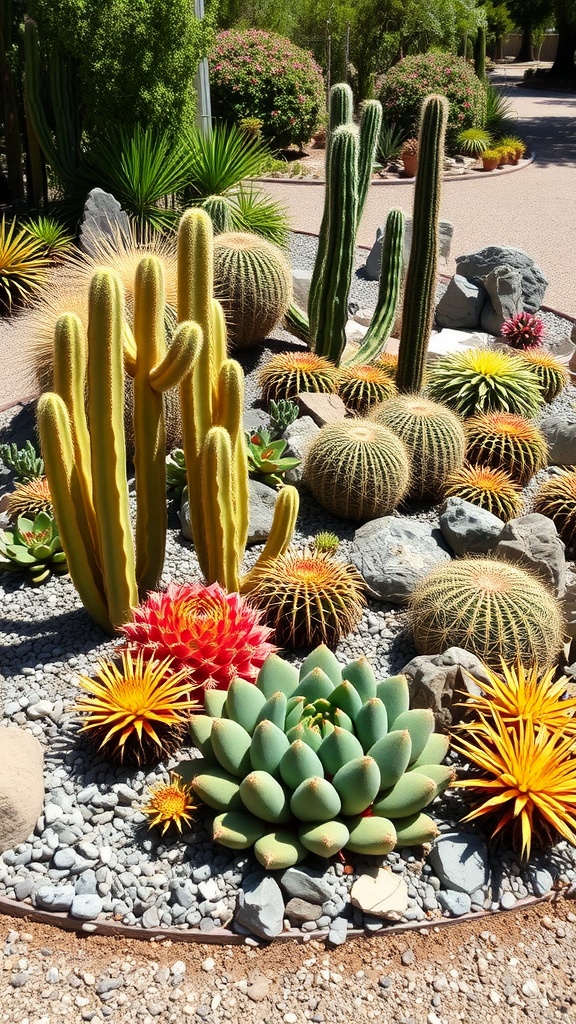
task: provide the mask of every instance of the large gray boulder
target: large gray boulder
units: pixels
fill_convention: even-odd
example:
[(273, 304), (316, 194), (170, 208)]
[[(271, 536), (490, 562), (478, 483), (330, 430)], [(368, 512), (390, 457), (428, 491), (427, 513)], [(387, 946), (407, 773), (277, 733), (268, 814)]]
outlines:
[(505, 321), (522, 311), (522, 278), (519, 270), (503, 265), (495, 268), (484, 278), (484, 287), (488, 296), (481, 313), (480, 322), (483, 331), (498, 336)]
[(473, 654), (458, 647), (451, 647), (442, 654), (434, 656), (423, 655), (415, 657), (402, 669), (402, 673), (407, 676), (410, 692), (410, 706), (414, 708), (430, 708), (434, 714), (437, 728), (441, 731), (447, 731), (453, 723), (460, 719), (460, 709), (453, 706), (463, 699), (463, 693), (479, 694), (480, 690), (474, 683), (474, 679), (485, 680), (487, 677), (481, 661)]
[(519, 271), (522, 279), (522, 292), (523, 310), (533, 313), (537, 311), (542, 304), (548, 281), (541, 269), (527, 253), (520, 249), (514, 247), (493, 245), (473, 253), (456, 257), (457, 273), (473, 281), (483, 283), (485, 278), (496, 268), (503, 265)]
[[(371, 280), (378, 280), (380, 275), (383, 240), (385, 236), (385, 225), (377, 227), (375, 241), (366, 261), (365, 268), (365, 274)], [(439, 223), (439, 265), (444, 268), (448, 262), (454, 229), (452, 223), (442, 219)], [(405, 225), (403, 255), (403, 266), (407, 267), (411, 248), (413, 219), (408, 214), (405, 218)]]
[(356, 532), (350, 549), (350, 557), (372, 591), (384, 600), (396, 603), (405, 603), (420, 580), (440, 564), (451, 560), (451, 554), (440, 530), (429, 523), (410, 520), (399, 517), (387, 516), (365, 523)]
[(487, 294), (483, 287), (472, 282), (457, 273), (451, 278), (444, 293), (441, 297), (436, 308), (436, 322), (440, 328), (476, 330), (480, 324), (481, 313), (487, 299)]
[(121, 208), (120, 204), (111, 193), (106, 192), (100, 188), (94, 188), (89, 192), (85, 205), (80, 230), (79, 244), (81, 249), (90, 255), (95, 255), (97, 251), (97, 241), (102, 235), (114, 243), (123, 238), (127, 240), (131, 238), (130, 222), (127, 213)]
[(473, 554), (485, 554), (492, 551), (499, 538), (504, 527), (504, 522), (493, 514), (458, 497), (450, 497), (446, 501), (440, 514), (439, 519), (440, 528), (446, 540), (456, 555)]
[(562, 465), (567, 466), (576, 465), (576, 414), (563, 409), (562, 414), (551, 414), (543, 418), (540, 427), (549, 447), (549, 453), (548, 460), (550, 465)]
[(14, 848), (27, 839), (33, 831), (37, 821), (42, 812), (44, 796), (43, 765), (43, 749), (36, 737), (29, 731), (15, 727), (7, 727), (0, 730), (0, 852)]
[(565, 546), (559, 536), (555, 525), (551, 519), (538, 513), (532, 513), (512, 520), (505, 525), (493, 550), (494, 556), (514, 562), (533, 572), (560, 597), (564, 595), (566, 587), (566, 577)]
[(299, 458), (302, 462), (293, 469), (286, 472), (285, 477), (286, 482), (296, 484), (302, 481), (304, 460), (311, 443), (317, 436), (321, 429), (311, 416), (300, 416), (288, 426), (282, 435), (287, 442), (287, 448), (284, 456)]

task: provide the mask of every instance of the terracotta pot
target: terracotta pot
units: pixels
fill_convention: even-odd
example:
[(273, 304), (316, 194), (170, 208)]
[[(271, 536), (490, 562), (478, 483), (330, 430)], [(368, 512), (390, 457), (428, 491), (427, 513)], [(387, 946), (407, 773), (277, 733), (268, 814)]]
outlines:
[(499, 158), (488, 158), (482, 157), (483, 169), (485, 171), (491, 171), (495, 169), (499, 166)]
[(417, 161), (418, 159), (417, 154), (406, 154), (402, 156), (405, 172), (408, 177), (415, 177), (417, 169)]

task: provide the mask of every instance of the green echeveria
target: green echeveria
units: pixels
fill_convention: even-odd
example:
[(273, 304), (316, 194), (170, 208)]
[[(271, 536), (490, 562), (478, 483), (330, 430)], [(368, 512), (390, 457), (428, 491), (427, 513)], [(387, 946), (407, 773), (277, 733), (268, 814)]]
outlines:
[(431, 842), (438, 833), (433, 820), (421, 811), (452, 782), (452, 769), (441, 765), (449, 747), (446, 737), (435, 734), (432, 711), (409, 708), (408, 680), (402, 675), (378, 681), (365, 657), (342, 667), (326, 646), (319, 646), (305, 659), (299, 671), (276, 655), (268, 657), (255, 684), (235, 679), (227, 691), (206, 691), (204, 714), (191, 716), (191, 736), (202, 757), (179, 765), (178, 771), (202, 801), (217, 813), (213, 822), (213, 840), (233, 850), (253, 848), (257, 859), (267, 869), (283, 869), (301, 861), (309, 852), (327, 859), (344, 848), (363, 855), (386, 855), (392, 848)]
[(48, 579), (52, 572), (67, 572), (66, 558), (62, 549), (57, 527), (54, 519), (45, 512), (40, 512), (33, 521), (21, 516), (18, 520), (16, 526), (6, 530), (0, 530), (0, 570), (23, 572), (27, 573), (33, 583), (41, 583)]

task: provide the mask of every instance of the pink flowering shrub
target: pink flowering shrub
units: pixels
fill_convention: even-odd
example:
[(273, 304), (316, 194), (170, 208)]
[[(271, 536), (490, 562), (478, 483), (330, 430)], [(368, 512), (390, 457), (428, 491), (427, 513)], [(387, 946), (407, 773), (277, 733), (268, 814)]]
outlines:
[(259, 118), (262, 122), (261, 134), (274, 148), (281, 149), (292, 143), (302, 144), (308, 141), (315, 130), (325, 107), (325, 89), (321, 71), (311, 55), (280, 35), (254, 29), (245, 31), (228, 30), (218, 34), (209, 56), (212, 106), (215, 117), (231, 122), (238, 122), (244, 118)]
[(486, 100), (485, 88), (475, 74), (473, 69), (464, 59), (448, 53), (429, 53), (404, 58), (387, 73), (383, 80), (379, 97), (383, 106), (384, 118), (387, 123), (393, 123), (407, 135), (417, 134), (421, 105), (425, 97), (432, 93), (445, 95), (449, 102), (449, 113), (446, 140), (446, 151), (455, 151), (457, 147), (457, 137), (462, 130), (473, 127), (484, 127)]

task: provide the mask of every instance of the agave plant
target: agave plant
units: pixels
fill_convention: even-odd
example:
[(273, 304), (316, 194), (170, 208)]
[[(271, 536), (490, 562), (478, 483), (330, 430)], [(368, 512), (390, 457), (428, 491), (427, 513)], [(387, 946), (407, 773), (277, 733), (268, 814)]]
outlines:
[(473, 127), (464, 130), (459, 133), (457, 141), (460, 151), (465, 155), (473, 157), (480, 157), (492, 144), (492, 137), (489, 131), (477, 127)]
[(284, 869), (304, 859), (310, 852), (327, 859), (345, 848), (354, 853), (383, 855), (395, 848), (431, 842), (439, 832), (431, 818), (422, 812), (454, 779), (454, 770), (440, 765), (448, 750), (448, 738), (434, 733), (434, 718), (430, 709), (409, 710), (408, 682), (403, 675), (378, 682), (366, 658), (342, 666), (328, 647), (320, 646), (309, 655), (298, 670), (273, 654), (261, 668), (255, 686), (236, 678), (226, 692), (208, 691), (205, 696), (205, 714), (191, 716), (191, 735), (203, 757), (179, 765), (177, 771), (215, 815), (212, 828), (214, 841), (232, 849), (254, 848), (256, 859), (267, 869)]
[(287, 445), (287, 441), (282, 439), (272, 441), (269, 431), (263, 428), (253, 433), (245, 431), (247, 450), (248, 468), (250, 476), (258, 479), (265, 484), (275, 487), (281, 486), (283, 482), (283, 477), (286, 472), (295, 468), (300, 464), (301, 460), (294, 457), (282, 457)]
[(69, 253), (74, 243), (74, 238), (59, 221), (52, 217), (40, 215), (25, 224), (24, 229), (29, 235), (40, 243), (46, 256), (52, 261), (58, 261)]
[(430, 370), (424, 393), (433, 400), (447, 405), (465, 417), (492, 410), (509, 412), (530, 418), (538, 413), (542, 399), (541, 391), (534, 376), (521, 357), (507, 352), (477, 348), (447, 355), (437, 360)]
[[(244, 183), (220, 197), (226, 208), (226, 220), (220, 229), (215, 221), (215, 230), (243, 232), (260, 235), (271, 243), (282, 247), (286, 244), (289, 224), (286, 208), (280, 203), (274, 200), (252, 184)], [(201, 204), (214, 220), (208, 199)]]
[(40, 512), (32, 521), (20, 515), (15, 526), (8, 530), (0, 530), (0, 571), (4, 570), (27, 573), (33, 583), (38, 584), (46, 581), (52, 572), (63, 573), (67, 572), (67, 565), (55, 520), (45, 512)]
[(516, 127), (516, 116), (510, 99), (494, 84), (488, 81), (485, 85), (486, 91), (486, 110), (484, 128), (494, 137), (498, 139), (505, 135), (514, 131)]
[(0, 226), (0, 312), (10, 312), (15, 303), (23, 303), (30, 299), (46, 282), (49, 262), (39, 241), (31, 237), (24, 227), (16, 231), (16, 221), (11, 221), (7, 226), (5, 217), (3, 217)]

